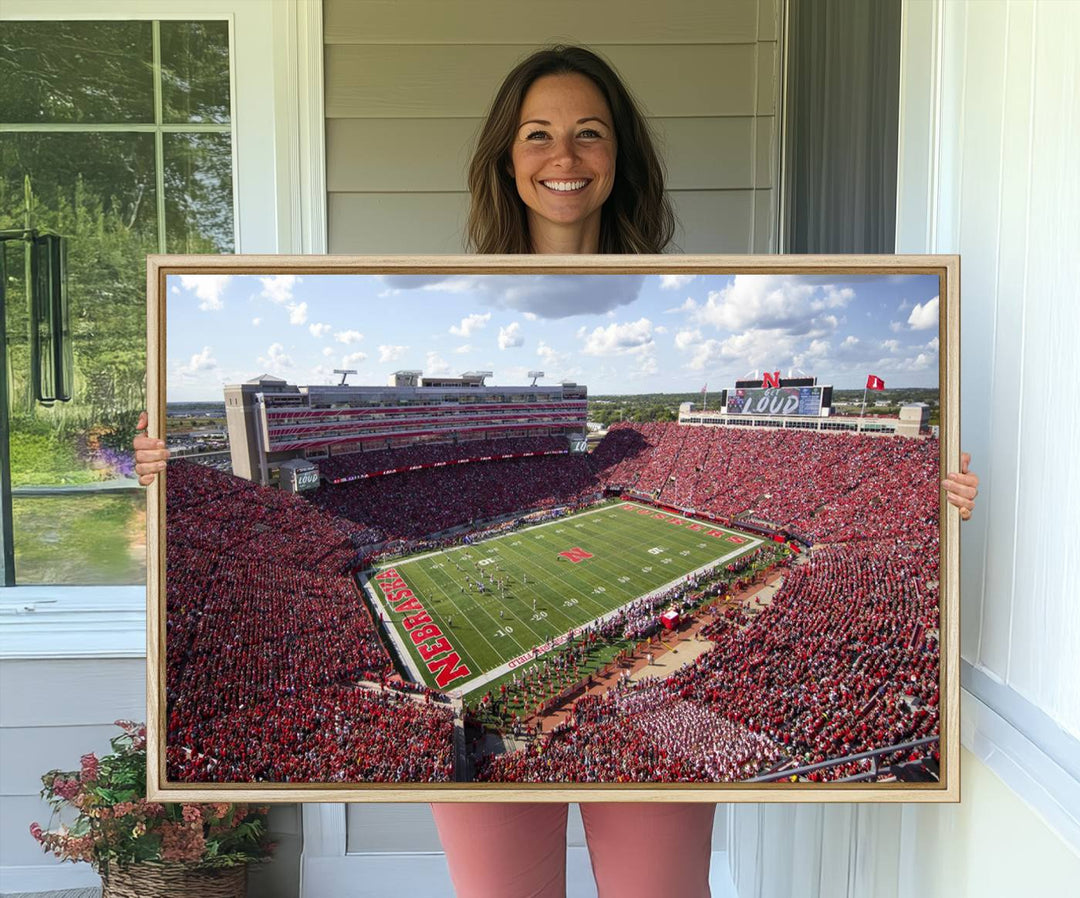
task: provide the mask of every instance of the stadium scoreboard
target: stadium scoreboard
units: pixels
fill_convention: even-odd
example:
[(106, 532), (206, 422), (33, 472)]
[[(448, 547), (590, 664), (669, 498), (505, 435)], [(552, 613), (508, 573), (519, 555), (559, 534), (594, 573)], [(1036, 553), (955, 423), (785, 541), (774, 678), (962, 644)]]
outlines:
[(823, 406), (827, 406), (829, 397), (825, 397), (825, 391), (832, 388), (817, 386), (786, 386), (765, 388), (759, 387), (740, 387), (727, 391), (725, 407), (728, 415), (802, 416), (817, 417), (821, 415)]
[(318, 467), (309, 461), (299, 460), (292, 460), (282, 464), (279, 473), (279, 484), (281, 488), (293, 493), (297, 493), (318, 488), (320, 481), (320, 475)]

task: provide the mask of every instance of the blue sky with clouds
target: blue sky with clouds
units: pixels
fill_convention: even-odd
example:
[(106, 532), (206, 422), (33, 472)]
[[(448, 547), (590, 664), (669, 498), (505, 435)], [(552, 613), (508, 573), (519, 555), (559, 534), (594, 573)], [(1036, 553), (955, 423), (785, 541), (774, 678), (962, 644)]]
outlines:
[(333, 368), (357, 369), (350, 384), (383, 384), (393, 370), (418, 369), (429, 375), (490, 369), (489, 384), (521, 384), (532, 369), (546, 372), (542, 384), (570, 380), (588, 385), (591, 394), (698, 391), (708, 382), (710, 392), (733, 385), (734, 380), (759, 371), (804, 372), (838, 388), (862, 388), (870, 372), (884, 379), (888, 387), (938, 386), (938, 278), (930, 275), (562, 275), (517, 273), (502, 275), (169, 275), (167, 302), (167, 401), (221, 401), (223, 387), (267, 372), (299, 385), (338, 382)]

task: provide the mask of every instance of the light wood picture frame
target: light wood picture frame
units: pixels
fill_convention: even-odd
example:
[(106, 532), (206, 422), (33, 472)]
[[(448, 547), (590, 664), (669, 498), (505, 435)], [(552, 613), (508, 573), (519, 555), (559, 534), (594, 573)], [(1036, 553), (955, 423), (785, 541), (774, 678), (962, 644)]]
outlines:
[[(955, 256), (149, 256), (148, 260), (149, 434), (171, 439), (169, 469), (149, 488), (147, 596), (148, 798), (178, 801), (959, 801), (959, 514), (941, 498), (940, 477), (959, 466), (959, 258)], [(676, 420), (602, 425), (627, 415)]]

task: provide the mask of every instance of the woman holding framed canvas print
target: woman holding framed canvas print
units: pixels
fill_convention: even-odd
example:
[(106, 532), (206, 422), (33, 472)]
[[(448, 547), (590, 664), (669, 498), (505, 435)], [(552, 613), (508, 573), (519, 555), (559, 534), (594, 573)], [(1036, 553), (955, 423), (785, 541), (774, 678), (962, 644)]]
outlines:
[[(478, 253), (594, 254), (599, 253), (664, 253), (674, 234), (674, 217), (664, 189), (663, 171), (641, 111), (613, 69), (597, 55), (581, 47), (558, 47), (534, 53), (511, 71), (499, 89), (484, 124), (468, 174), (471, 205), (468, 222), (468, 247)], [(567, 803), (435, 803), (433, 811), (457, 894), (463, 898), (534, 896), (548, 898), (565, 895)], [(600, 898), (664, 893), (689, 898), (707, 896), (714, 805), (710, 802), (654, 803), (585, 803), (580, 806)], [(942, 481), (943, 489), (964, 520), (970, 518), (979, 482), (964, 453), (961, 471)], [(136, 471), (145, 486), (164, 468), (168, 454), (162, 441), (143, 436), (135, 438)]]

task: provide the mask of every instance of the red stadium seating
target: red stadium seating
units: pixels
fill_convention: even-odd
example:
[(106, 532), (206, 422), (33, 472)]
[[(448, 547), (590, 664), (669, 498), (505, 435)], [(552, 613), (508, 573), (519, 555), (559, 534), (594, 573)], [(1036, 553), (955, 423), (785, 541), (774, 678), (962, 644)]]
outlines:
[[(803, 431), (701, 428), (616, 424), (589, 457), (561, 454), (493, 461), (491, 455), (562, 449), (563, 439), (528, 437), (365, 453), (319, 461), (323, 474), (338, 478), (404, 466), (470, 459), (466, 462), (324, 486), (303, 499), (188, 464), (170, 464), (168, 478), (168, 759), (170, 778), (218, 781), (442, 780), (450, 776), (450, 717), (443, 705), (397, 697), (355, 686), (360, 679), (386, 680), (391, 664), (346, 572), (362, 547), (415, 545), (457, 527), (456, 535), (523, 511), (591, 503), (606, 490), (625, 490), (736, 525), (740, 520), (800, 535), (815, 546), (792, 567), (769, 607), (754, 616), (731, 608), (705, 630), (715, 647), (667, 679), (579, 700), (575, 719), (527, 750), (480, 762), (478, 779), (516, 781), (704, 781), (744, 779), (781, 762), (807, 764), (938, 733), (938, 441)], [(646, 634), (655, 622), (656, 602), (638, 602), (609, 625), (611, 638)], [(866, 764), (850, 764), (809, 775), (811, 779), (834, 779), (863, 771)]]

